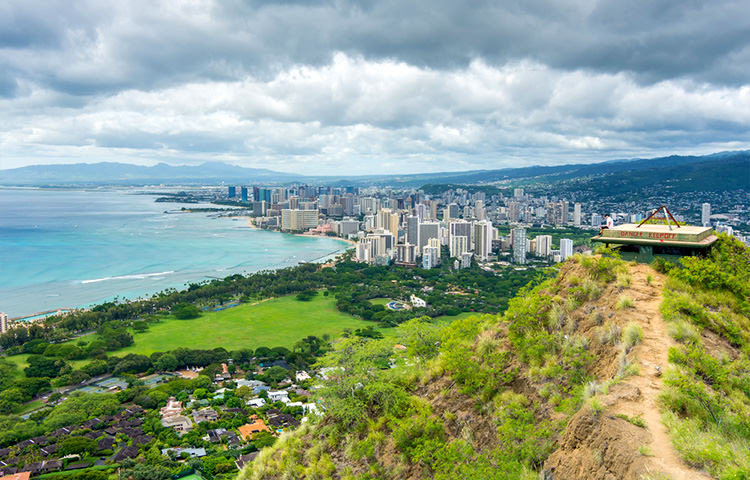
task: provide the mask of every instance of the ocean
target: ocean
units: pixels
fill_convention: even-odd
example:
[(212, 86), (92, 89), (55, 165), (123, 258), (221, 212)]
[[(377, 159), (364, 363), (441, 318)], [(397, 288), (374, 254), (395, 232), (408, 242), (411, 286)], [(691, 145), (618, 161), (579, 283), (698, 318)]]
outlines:
[(0, 189), (0, 311), (8, 314), (11, 318), (54, 309), (83, 307), (117, 298), (131, 299), (149, 295), (168, 288), (181, 288), (192, 282), (296, 265), (301, 261), (312, 261), (344, 251), (348, 246), (343, 241), (326, 238), (307, 238), (250, 228), (247, 218), (217, 218), (208, 213), (164, 213), (168, 210), (209, 205), (155, 203), (155, 196), (139, 194), (133, 189), (80, 190)]

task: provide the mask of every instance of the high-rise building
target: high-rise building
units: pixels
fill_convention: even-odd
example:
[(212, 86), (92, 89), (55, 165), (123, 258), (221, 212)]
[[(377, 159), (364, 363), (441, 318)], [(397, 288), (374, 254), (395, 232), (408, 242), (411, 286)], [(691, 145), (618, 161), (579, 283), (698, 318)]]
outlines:
[(524, 194), (524, 189), (522, 188), (515, 188), (514, 191), (514, 198), (523, 198)]
[(440, 223), (436, 222), (424, 222), (419, 225), (419, 246), (420, 250), (426, 245), (428, 245), (430, 239), (440, 239)]
[(459, 216), (459, 208), (458, 204), (454, 203), (452, 203), (448, 205), (448, 215), (450, 219), (457, 219)]
[(567, 239), (563, 238), (560, 242), (560, 257), (562, 262), (567, 258), (573, 256), (573, 242), (571, 239)]
[(419, 239), (419, 217), (410, 215), (406, 219), (406, 243), (418, 246), (420, 244)]
[(236, 197), (236, 187), (234, 186), (229, 186), (228, 189), (228, 198), (232, 198)]
[(247, 203), (248, 199), (248, 191), (247, 187), (241, 187), (241, 200), (243, 203)]
[(6, 313), (0, 312), (0, 333), (4, 333), (8, 331), (9, 329), (8, 317)]
[(550, 256), (552, 247), (552, 239), (551, 235), (540, 235), (536, 237), (535, 252), (536, 256), (546, 257)]
[(450, 253), (450, 257), (460, 258), (462, 254), (468, 252), (468, 237), (460, 235), (451, 235), (450, 240), (449, 249)]
[(377, 214), (379, 205), (378, 199), (371, 197), (364, 197), (360, 199), (361, 213), (366, 214)]
[(359, 221), (351, 219), (345, 219), (340, 221), (338, 225), (338, 233), (345, 237), (350, 234), (354, 234), (358, 232), (360, 227)]
[(439, 264), (440, 258), (440, 246), (435, 246), (427, 245), (422, 248), (422, 268), (426, 269), (430, 269), (435, 267)]
[(574, 205), (573, 218), (573, 222), (574, 226), (580, 226), (581, 224), (581, 204), (579, 203), (575, 203)]
[(566, 201), (561, 201), (557, 202), (551, 202), (547, 204), (546, 208), (547, 218), (547, 222), (554, 225), (566, 225), (568, 222), (568, 217), (569, 203)]
[(471, 250), (473, 242), (472, 235), (473, 237), (472, 227), (472, 223), (464, 220), (458, 220), (454, 221), (451, 221), (449, 225), (449, 241), (454, 236), (462, 236), (466, 237), (467, 241), (467, 250)]
[(508, 223), (519, 223), (520, 219), (521, 206), (519, 202), (509, 202), (507, 208)]
[(403, 264), (412, 265), (416, 263), (417, 250), (417, 246), (412, 244), (407, 243), (405, 244), (396, 244), (396, 262)]
[(474, 253), (479, 261), (487, 261), (492, 250), (492, 243), (494, 230), (491, 223), (487, 221), (480, 221), (475, 223), (474, 228)]
[(710, 218), (711, 214), (711, 207), (710, 203), (703, 203), (701, 209), (701, 224), (706, 227), (711, 226)]
[(513, 262), (525, 265), (526, 261), (527, 241), (525, 228), (515, 228), (511, 230), (512, 242)]
[(281, 209), (281, 229), (284, 231), (304, 231), (317, 226), (318, 224), (318, 210)]
[(599, 228), (602, 224), (602, 218), (601, 214), (593, 213), (591, 217), (591, 226)]

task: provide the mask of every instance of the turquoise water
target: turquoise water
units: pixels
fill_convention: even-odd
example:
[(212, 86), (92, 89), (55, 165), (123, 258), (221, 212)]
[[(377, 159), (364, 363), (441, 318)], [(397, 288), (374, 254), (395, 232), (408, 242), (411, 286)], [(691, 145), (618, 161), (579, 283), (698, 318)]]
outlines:
[(246, 218), (214, 218), (207, 213), (168, 214), (164, 211), (192, 205), (154, 202), (153, 196), (135, 194), (133, 190), (56, 190), (0, 189), (0, 310), (13, 317), (59, 308), (84, 306), (116, 298), (135, 298), (155, 293), (166, 288), (180, 288), (190, 282), (294, 265), (342, 251), (348, 246), (342, 241), (324, 238), (306, 238), (249, 228)]

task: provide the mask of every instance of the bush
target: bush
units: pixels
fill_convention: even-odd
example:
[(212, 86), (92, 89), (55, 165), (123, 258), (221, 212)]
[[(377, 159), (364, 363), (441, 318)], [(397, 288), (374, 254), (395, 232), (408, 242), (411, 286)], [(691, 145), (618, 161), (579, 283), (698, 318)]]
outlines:
[(634, 302), (632, 299), (625, 295), (621, 295), (618, 299), (616, 303), (615, 308), (619, 310), (627, 308), (633, 308), (634, 306)]
[(194, 305), (187, 303), (181, 303), (172, 307), (172, 312), (176, 319), (191, 319), (198, 318), (201, 313), (199, 309)]
[(640, 326), (634, 322), (630, 322), (624, 329), (622, 334), (622, 338), (623, 346), (626, 352), (630, 350), (633, 347), (641, 342), (643, 337), (643, 332)]

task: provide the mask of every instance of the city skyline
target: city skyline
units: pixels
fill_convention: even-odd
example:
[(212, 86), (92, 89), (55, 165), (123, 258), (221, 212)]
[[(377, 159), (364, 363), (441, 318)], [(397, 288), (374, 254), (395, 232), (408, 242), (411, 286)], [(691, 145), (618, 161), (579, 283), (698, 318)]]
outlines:
[(106, 2), (47, 3), (44, 8), (12, 0), (1, 19), (0, 140), (4, 153), (0, 169), (36, 164), (117, 161), (140, 164), (192, 164), (220, 160), (237, 165), (308, 174), (361, 174), (434, 172), (577, 163), (674, 154), (698, 154), (750, 148), (750, 99), (747, 95), (750, 43), (746, 21), (750, 9), (745, 2), (622, 4), (614, 2), (527, 3), (516, 5), (484, 5), (471, 8), (447, 2), (381, 2), (370, 7), (348, 2), (302, 4), (276, 3), (171, 2), (124, 5)]

